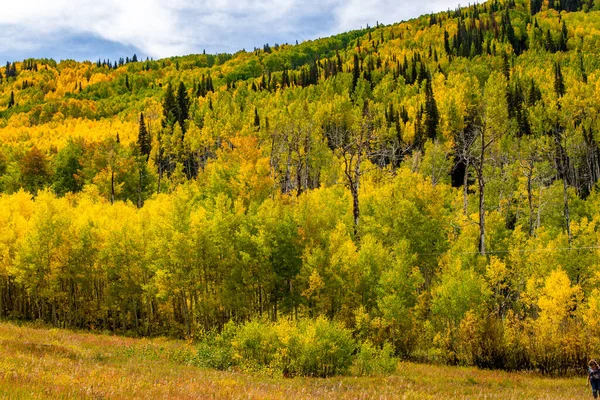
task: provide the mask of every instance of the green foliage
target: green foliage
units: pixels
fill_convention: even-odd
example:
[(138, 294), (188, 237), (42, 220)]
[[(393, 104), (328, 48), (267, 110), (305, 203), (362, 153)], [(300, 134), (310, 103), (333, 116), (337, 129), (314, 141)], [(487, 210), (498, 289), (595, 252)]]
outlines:
[(354, 362), (353, 367), (357, 375), (375, 375), (379, 374), (383, 375), (390, 374), (396, 371), (398, 362), (393, 356), (392, 346), (387, 343), (383, 345), (383, 348), (377, 348), (367, 341), (360, 346)]
[(501, 2), (491, 1), (392, 25), (364, 29), (295, 45), (281, 44), (233, 54), (204, 54), (141, 62), (130, 60), (88, 62), (33, 60), (6, 64), (0, 91), (0, 316), (140, 336), (166, 335), (200, 340), (197, 363), (218, 368), (266, 369), (292, 375), (328, 376), (348, 371), (352, 364), (362, 374), (381, 373), (391, 368), (390, 353), (403, 358), (510, 369), (533, 369), (548, 373), (567, 373), (600, 348), (593, 333), (598, 329), (596, 295), (599, 232), (600, 128), (600, 67), (598, 30), (600, 14), (592, 4), (579, 2)]
[(56, 194), (62, 196), (68, 193), (75, 193), (79, 191), (83, 188), (82, 166), (80, 161), (84, 152), (84, 147), (82, 142), (70, 141), (57, 155), (54, 160), (54, 165), (53, 188)]
[[(344, 328), (340, 324), (321, 318), (314, 320), (295, 321), (284, 319), (275, 323), (257, 319), (238, 326), (230, 325), (221, 335), (204, 337), (198, 346), (196, 364), (221, 369), (226, 369), (234, 365), (246, 370), (264, 369), (290, 376), (294, 375), (327, 377), (346, 373), (352, 363), (354, 351), (356, 347), (350, 331)], [(378, 351), (368, 346), (368, 355), (362, 356), (365, 363), (367, 357), (374, 362), (369, 372), (387, 372), (395, 365), (388, 346)]]

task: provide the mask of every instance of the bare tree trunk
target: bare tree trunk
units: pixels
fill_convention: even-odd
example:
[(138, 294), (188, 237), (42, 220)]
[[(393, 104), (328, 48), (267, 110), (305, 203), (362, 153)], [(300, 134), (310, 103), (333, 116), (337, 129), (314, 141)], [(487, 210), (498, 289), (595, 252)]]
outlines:
[(292, 150), (291, 146), (288, 142), (288, 151), (286, 163), (286, 167), (283, 186), (282, 189), (282, 193), (287, 193), (292, 190), (291, 189), (291, 168)]
[[(570, 215), (568, 195), (568, 184), (567, 180), (569, 172), (569, 161), (566, 149), (566, 135), (561, 134), (562, 129), (557, 125), (555, 132), (555, 140), (558, 152), (558, 168), (563, 180), (563, 192), (564, 210), (565, 226), (568, 237), (569, 247), (572, 242), (572, 235), (570, 227)], [(565, 146), (562, 146), (561, 139), (565, 139)]]
[(479, 226), (480, 230), (479, 251), (481, 255), (485, 255), (486, 248), (485, 237), (485, 188), (484, 167), (486, 147), (485, 136), (485, 127), (482, 127), (480, 131), (481, 147), (481, 151), (476, 169), (479, 191)]
[(533, 215), (534, 211), (533, 206), (532, 185), (532, 178), (531, 174), (527, 174), (527, 191), (529, 210), (529, 232), (532, 237), (534, 233), (534, 219)]
[(111, 204), (114, 204), (115, 199), (114, 180), (114, 169), (111, 165), (111, 196), (110, 201), (111, 199)]
[(485, 182), (483, 176), (483, 170), (478, 174), (479, 188), (479, 222), (480, 232), (479, 251), (481, 255), (485, 255), (486, 250), (485, 237)]
[(299, 163), (297, 167), (296, 173), (297, 187), (297, 196), (301, 196), (303, 189), (302, 174), (302, 170), (303, 164), (302, 166), (302, 161), (299, 156)]
[(161, 192), (161, 187), (162, 169), (162, 164), (161, 166), (162, 161), (159, 161), (159, 165), (158, 169), (159, 169), (157, 185), (157, 193), (160, 194)]
[(142, 190), (143, 178), (143, 174), (141, 165), (140, 164), (139, 172), (139, 176), (138, 195), (138, 205), (137, 203), (138, 208), (141, 208), (143, 204), (142, 203)]
[(465, 216), (467, 215), (468, 211), (468, 186), (469, 172), (469, 168), (470, 164), (468, 158), (467, 158), (465, 166), (465, 169), (463, 183), (463, 211)]
[(190, 319), (189, 310), (187, 302), (187, 297), (185, 291), (182, 291), (181, 295), (182, 307), (182, 308), (186, 330), (186, 331), (188, 338), (191, 337), (191, 326)]
[(566, 229), (568, 237), (569, 246), (571, 246), (572, 242), (572, 233), (570, 227), (570, 215), (568, 195), (568, 186), (566, 181), (566, 177), (563, 177), (563, 193), (564, 207), (565, 221)]
[(309, 163), (311, 150), (310, 141), (310, 132), (307, 132), (306, 135), (304, 147), (305, 157), (304, 163), (305, 171), (305, 188), (314, 188), (310, 182), (310, 167)]
[(360, 211), (358, 193), (358, 188), (352, 184), (351, 188), (351, 192), (353, 200), (353, 214), (354, 230), (354, 234), (357, 239), (358, 237), (358, 227), (359, 225)]

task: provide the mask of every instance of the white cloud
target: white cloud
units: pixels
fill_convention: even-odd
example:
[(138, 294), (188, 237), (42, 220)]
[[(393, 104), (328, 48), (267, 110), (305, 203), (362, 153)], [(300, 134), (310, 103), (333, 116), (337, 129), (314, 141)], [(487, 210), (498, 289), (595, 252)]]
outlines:
[[(178, 1), (138, 0), (74, 0), (29, 0), (27, 8), (18, 2), (9, 2), (0, 13), (0, 25), (23, 28), (19, 35), (21, 44), (27, 42), (30, 46), (41, 45), (52, 35), (61, 35), (67, 33), (74, 35), (92, 35), (102, 39), (136, 47), (152, 55), (163, 56), (193, 51), (186, 43), (185, 37), (180, 36), (178, 26), (180, 12), (184, 5)], [(11, 46), (10, 42), (4, 44)]]
[(377, 22), (390, 23), (414, 17), (427, 12), (444, 10), (456, 6), (455, 0), (424, 0), (420, 2), (396, 0), (215, 0), (53, 0), (28, 0), (26, 8), (19, 2), (7, 2), (0, 13), (0, 25), (3, 33), (0, 37), (0, 45), (5, 53), (13, 51), (35, 53), (36, 49), (43, 48), (49, 41), (60, 42), (63, 37), (89, 36), (139, 49), (145, 54), (155, 57), (162, 57), (199, 52), (205, 47), (210, 51), (234, 51), (243, 47), (249, 49), (267, 42), (302, 40), (328, 35), (359, 28)]
[(449, 8), (454, 8), (457, 4), (455, 0), (413, 1), (371, 0), (367, 2), (360, 0), (348, 0), (340, 2), (336, 7), (335, 12), (338, 24), (337, 27), (339, 31), (345, 31), (364, 27), (368, 24), (372, 26), (377, 22), (388, 24), (398, 22), (419, 16), (427, 13), (446, 10)]

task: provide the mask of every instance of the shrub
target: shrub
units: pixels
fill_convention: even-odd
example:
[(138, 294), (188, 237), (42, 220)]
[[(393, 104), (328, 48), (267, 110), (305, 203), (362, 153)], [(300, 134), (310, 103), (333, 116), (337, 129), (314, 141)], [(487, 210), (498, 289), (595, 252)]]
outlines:
[(278, 338), (273, 324), (257, 320), (253, 320), (239, 327), (231, 343), (234, 353), (234, 357), (245, 367), (252, 369), (256, 366), (263, 367), (270, 366), (274, 359), (277, 352), (280, 347)]
[(352, 354), (357, 347), (352, 337), (351, 332), (339, 324), (321, 317), (313, 321), (303, 321), (299, 326), (301, 341), (300, 352), (296, 356), (292, 364), (298, 373), (305, 376), (313, 376), (326, 377), (346, 373), (352, 362)]
[[(254, 320), (239, 326), (227, 326), (221, 335), (214, 337), (205, 337), (198, 347), (196, 364), (202, 366), (223, 369), (236, 365), (246, 369), (267, 369), (280, 372), (287, 376), (296, 375), (326, 377), (345, 373), (351, 365), (356, 345), (351, 333), (339, 323), (330, 321), (324, 318), (313, 320), (304, 320), (300, 322), (289, 320), (281, 320), (275, 323), (262, 320)], [(382, 366), (390, 357), (391, 347), (376, 356)]]
[(212, 368), (220, 370), (227, 370), (235, 365), (231, 343), (239, 328), (233, 322), (229, 322), (224, 327), (223, 331), (219, 334), (212, 332), (205, 333), (202, 337), (197, 349), (196, 357), (193, 362), (194, 365), (207, 368)]
[(230, 368), (234, 365), (233, 354), (231, 347), (229, 345), (225, 346), (214, 343), (201, 342), (198, 346), (197, 352), (197, 356), (193, 363), (194, 365), (207, 368), (212, 368), (220, 370), (226, 370)]
[(358, 375), (364, 375), (387, 374), (394, 372), (396, 369), (398, 360), (393, 357), (393, 347), (390, 343), (385, 343), (382, 348), (376, 348), (370, 341), (366, 341), (361, 345), (353, 364), (354, 373)]

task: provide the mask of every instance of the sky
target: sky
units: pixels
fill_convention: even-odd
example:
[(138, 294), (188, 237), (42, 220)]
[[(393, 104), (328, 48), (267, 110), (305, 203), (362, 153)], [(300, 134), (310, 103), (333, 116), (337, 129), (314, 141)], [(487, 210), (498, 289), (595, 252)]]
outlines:
[(23, 60), (28, 57), (83, 60), (116, 59), (137, 54), (139, 58), (151, 57), (156, 59), (173, 56), (200, 53), (204, 50), (208, 53), (233, 53), (242, 49), (251, 50), (264, 44), (289, 43), (325, 37), (378, 23), (390, 24), (413, 18), (423, 14), (455, 8), (459, 0), (206, 0), (24, 0), (5, 2), (0, 13), (0, 63)]

